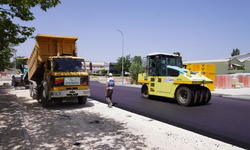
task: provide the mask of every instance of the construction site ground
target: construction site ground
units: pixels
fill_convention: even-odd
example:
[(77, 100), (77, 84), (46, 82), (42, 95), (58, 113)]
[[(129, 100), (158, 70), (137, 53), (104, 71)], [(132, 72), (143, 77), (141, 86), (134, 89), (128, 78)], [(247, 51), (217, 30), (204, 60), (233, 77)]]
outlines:
[[(58, 104), (53, 104), (47, 108), (43, 108), (37, 101), (30, 98), (28, 89), (24, 89), (24, 87), (12, 87), (10, 80), (0, 81), (0, 149), (101, 149), (146, 149), (150, 150), (171, 149), (179, 150), (184, 149), (241, 149), (241, 148), (192, 132), (142, 116), (114, 107), (108, 109), (107, 105), (89, 98), (85, 105), (80, 105), (76, 102), (70, 102)], [(218, 93), (216, 89), (212, 94), (229, 95), (226, 89), (218, 89)], [(140, 87), (137, 85), (133, 85), (127, 84), (126, 86)], [(116, 84), (121, 84), (118, 80)], [(229, 89), (232, 90), (239, 90), (237, 89)], [(248, 94), (246, 91), (244, 94)]]

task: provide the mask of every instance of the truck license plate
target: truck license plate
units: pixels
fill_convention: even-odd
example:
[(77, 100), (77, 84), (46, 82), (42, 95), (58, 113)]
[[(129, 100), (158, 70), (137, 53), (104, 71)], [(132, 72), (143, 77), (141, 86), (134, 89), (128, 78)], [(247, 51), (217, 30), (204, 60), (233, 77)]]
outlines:
[(78, 77), (67, 77), (69, 78), (64, 78), (64, 85), (80, 85), (80, 78)]
[(67, 94), (67, 97), (77, 97), (79, 95), (77, 94)]

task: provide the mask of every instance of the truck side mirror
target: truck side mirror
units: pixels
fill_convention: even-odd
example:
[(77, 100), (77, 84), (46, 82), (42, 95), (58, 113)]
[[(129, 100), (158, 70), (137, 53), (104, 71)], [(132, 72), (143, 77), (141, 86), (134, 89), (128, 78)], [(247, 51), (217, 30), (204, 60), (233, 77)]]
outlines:
[(90, 70), (92, 70), (92, 62), (89, 63)]

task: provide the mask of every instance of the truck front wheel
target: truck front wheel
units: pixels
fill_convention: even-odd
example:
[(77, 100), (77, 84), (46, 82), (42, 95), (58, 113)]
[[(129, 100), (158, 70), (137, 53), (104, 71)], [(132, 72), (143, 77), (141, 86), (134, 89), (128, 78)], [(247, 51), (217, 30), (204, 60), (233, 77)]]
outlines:
[(49, 102), (49, 101), (46, 96), (45, 90), (46, 89), (42, 88), (42, 107), (48, 107), (50, 103)]
[(78, 99), (78, 103), (81, 104), (85, 104), (87, 100), (87, 96), (79, 96)]
[(194, 91), (193, 91), (189, 88), (185, 86), (180, 87), (177, 91), (176, 96), (176, 98), (178, 103), (183, 106), (187, 106), (193, 104), (194, 98)]
[(147, 98), (145, 99), (149, 98), (148, 91), (148, 86), (145, 84), (144, 83), (141, 89), (141, 93), (142, 97)]

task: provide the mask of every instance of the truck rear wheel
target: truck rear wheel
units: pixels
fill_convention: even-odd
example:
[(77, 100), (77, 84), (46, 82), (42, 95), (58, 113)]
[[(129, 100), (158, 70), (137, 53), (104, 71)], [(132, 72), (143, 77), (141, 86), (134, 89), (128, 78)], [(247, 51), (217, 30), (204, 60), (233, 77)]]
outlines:
[(189, 88), (185, 86), (180, 87), (177, 91), (176, 96), (177, 102), (181, 105), (185, 106), (192, 105), (194, 100), (194, 91), (193, 91)]
[(85, 104), (87, 100), (87, 96), (79, 96), (78, 99), (78, 103), (81, 104)]
[(18, 86), (18, 81), (17, 83), (14, 79), (14, 85), (15, 87)]
[(144, 83), (141, 89), (141, 93), (142, 97), (147, 98), (145, 99), (149, 98), (148, 91), (148, 86), (145, 84)]
[(32, 97), (33, 84), (30, 83), (29, 89), (30, 97)]
[(49, 100), (48, 100), (46, 95), (45, 90), (46, 89), (42, 88), (42, 101), (41, 99), (42, 103), (42, 107), (48, 107), (50, 103), (49, 104)]
[(30, 84), (29, 91), (30, 91), (30, 95), (32, 98), (33, 99), (37, 99), (38, 97), (38, 90), (36, 86), (35, 88), (33, 84)]

